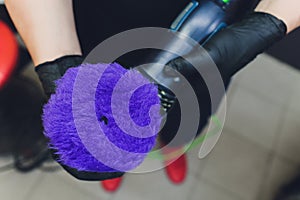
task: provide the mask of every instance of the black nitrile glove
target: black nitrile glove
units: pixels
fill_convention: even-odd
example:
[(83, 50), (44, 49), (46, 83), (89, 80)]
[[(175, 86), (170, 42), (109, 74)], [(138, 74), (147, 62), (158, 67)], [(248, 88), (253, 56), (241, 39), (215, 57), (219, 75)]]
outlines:
[[(215, 35), (205, 44), (203, 46), (204, 48), (217, 66), (223, 78), (224, 79), (228, 79), (254, 59), (259, 54), (263, 52), (276, 42), (282, 39), (286, 34), (287, 29), (284, 22), (269, 14), (256, 12), (249, 15), (240, 22), (234, 24), (226, 28)], [(187, 73), (190, 69), (191, 66), (180, 57), (169, 62), (167, 65), (172, 67), (181, 72)], [(203, 60), (208, 58), (201, 55), (195, 55), (192, 51), (187, 57), (197, 61), (195, 63), (203, 63)]]
[[(205, 64), (208, 60), (212, 59), (218, 68), (225, 83), (229, 81), (232, 76), (238, 71), (244, 67), (250, 62), (259, 54), (263, 52), (276, 42), (283, 38), (286, 34), (287, 29), (284, 22), (269, 14), (265, 13), (256, 12), (249, 15), (241, 21), (230, 26), (224, 29), (215, 35), (206, 43), (202, 46), (208, 54), (204, 52), (200, 55), (195, 51), (190, 53), (184, 57), (194, 61), (201, 68), (206, 67)], [(197, 87), (199, 76), (194, 68), (189, 62), (181, 57), (178, 57), (167, 63), (167, 66), (172, 68), (183, 74), (194, 87)]]
[[(50, 98), (51, 94), (55, 93), (56, 86), (55, 85), (55, 81), (61, 78), (69, 68), (78, 66), (83, 62), (83, 58), (81, 56), (74, 55), (70, 56), (65, 56), (57, 59), (53, 61), (44, 63), (36, 67), (36, 71), (40, 79), (45, 92), (48, 98)], [(66, 171), (76, 178), (81, 180), (98, 181), (115, 178), (122, 176), (125, 173), (119, 172), (110, 172), (112, 173), (105, 172), (101, 173), (93, 172), (78, 171), (78, 170), (59, 163)], [(54, 149), (50, 149), (52, 155), (55, 160), (58, 160), (58, 155), (56, 154)]]
[(71, 55), (67, 56), (64, 56), (53, 61), (48, 62), (38, 65), (35, 69), (38, 75), (44, 89), (44, 91), (48, 98), (50, 98), (51, 94), (55, 93), (55, 81), (61, 78), (69, 68), (74, 67), (79, 65), (83, 62), (83, 58), (81, 56), (77, 55)]
[[(256, 12), (250, 14), (241, 21), (231, 25), (219, 32), (203, 45), (204, 50), (202, 52), (200, 56), (198, 51), (193, 51), (183, 57), (187, 58), (186, 60), (180, 56), (167, 63), (164, 73), (168, 73), (168, 67), (173, 68), (186, 77), (197, 95), (200, 108), (200, 119), (198, 133), (206, 124), (208, 118), (216, 111), (211, 109), (211, 98), (206, 84), (204, 80), (194, 67), (201, 67), (202, 71), (210, 72), (209, 68), (205, 71), (205, 67), (212, 67), (206, 64), (211, 63), (209, 60), (213, 60), (219, 70), (226, 89), (232, 76), (238, 71), (244, 67), (250, 62), (259, 54), (263, 52), (273, 44), (283, 38), (286, 34), (287, 29), (284, 22), (269, 14)], [(169, 103), (165, 101), (163, 105), (167, 105), (166, 109), (172, 107), (168, 112), (168, 119), (162, 132), (176, 132), (176, 127), (173, 125), (180, 123), (180, 109), (179, 104), (172, 92), (161, 86), (158, 88), (168, 95), (164, 95), (165, 99), (170, 99), (169, 102), (175, 102), (173, 103)], [(198, 65), (193, 67), (187, 60), (191, 60)], [(223, 94), (220, 94), (220, 98), (214, 103), (218, 103), (221, 101)], [(165, 140), (171, 141), (172, 138), (166, 136)], [(183, 87), (180, 91), (184, 91)]]

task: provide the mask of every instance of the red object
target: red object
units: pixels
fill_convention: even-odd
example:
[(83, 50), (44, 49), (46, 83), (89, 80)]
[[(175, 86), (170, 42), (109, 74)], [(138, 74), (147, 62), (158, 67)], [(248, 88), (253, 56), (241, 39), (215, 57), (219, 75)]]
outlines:
[(179, 184), (183, 183), (186, 177), (187, 173), (187, 163), (186, 154), (182, 154), (179, 158), (171, 160), (166, 160), (165, 163), (165, 171), (167, 175), (171, 182), (175, 184)]
[(115, 192), (119, 187), (122, 181), (122, 177), (120, 177), (118, 178), (110, 179), (102, 181), (101, 182), (103, 189), (104, 189), (108, 192)]
[(7, 25), (0, 21), (0, 89), (4, 85), (12, 73), (15, 67), (17, 59), (18, 51), (18, 47), (17, 42), (13, 33), (9, 28)]

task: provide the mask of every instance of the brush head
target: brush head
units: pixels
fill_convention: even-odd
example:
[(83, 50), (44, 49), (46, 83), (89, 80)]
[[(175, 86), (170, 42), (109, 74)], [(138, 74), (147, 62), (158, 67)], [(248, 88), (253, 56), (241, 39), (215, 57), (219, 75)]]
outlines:
[(81, 171), (98, 172), (108, 172), (129, 171), (135, 168), (142, 163), (148, 152), (152, 149), (155, 144), (157, 134), (159, 130), (161, 121), (158, 91), (156, 86), (145, 78), (135, 70), (127, 70), (118, 64), (115, 63), (111, 64), (83, 64), (75, 68), (70, 68), (61, 79), (56, 82), (56, 93), (52, 95), (49, 101), (44, 108), (43, 120), (44, 124), (44, 133), (49, 138), (50, 144), (50, 148), (54, 149), (59, 158), (58, 162)]

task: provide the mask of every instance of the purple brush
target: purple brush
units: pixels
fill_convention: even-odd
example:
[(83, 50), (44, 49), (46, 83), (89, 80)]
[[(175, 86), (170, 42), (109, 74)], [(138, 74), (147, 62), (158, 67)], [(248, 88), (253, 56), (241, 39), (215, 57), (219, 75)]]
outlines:
[(47, 105), (45, 105), (43, 118), (45, 131), (45, 135), (50, 139), (50, 147), (56, 150), (62, 164), (63, 164), (81, 171), (100, 172), (105, 172), (128, 171), (137, 167), (144, 159), (148, 152), (152, 149), (155, 144), (156, 137), (160, 127), (161, 119), (159, 112), (159, 100), (157, 87), (135, 70), (127, 70), (118, 64), (114, 63), (112, 64), (83, 64), (78, 67), (69, 69), (61, 79), (56, 82), (57, 86), (56, 93), (52, 95)]

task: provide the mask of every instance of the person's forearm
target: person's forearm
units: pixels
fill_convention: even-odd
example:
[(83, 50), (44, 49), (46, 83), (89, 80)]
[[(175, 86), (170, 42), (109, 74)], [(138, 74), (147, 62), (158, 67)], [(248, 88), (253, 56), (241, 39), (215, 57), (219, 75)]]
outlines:
[(5, 4), (14, 23), (26, 45), (32, 57), (34, 64), (37, 65), (49, 61), (51, 61), (59, 57), (66, 55), (81, 55), (81, 51), (76, 31), (74, 20), (72, 0), (5, 0)]
[(288, 33), (300, 26), (300, 1), (298, 0), (262, 0), (259, 4), (256, 9), (256, 11), (261, 12), (263, 12), (271, 14), (284, 21), (287, 26), (287, 31)]

